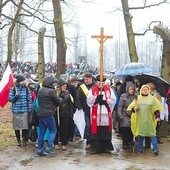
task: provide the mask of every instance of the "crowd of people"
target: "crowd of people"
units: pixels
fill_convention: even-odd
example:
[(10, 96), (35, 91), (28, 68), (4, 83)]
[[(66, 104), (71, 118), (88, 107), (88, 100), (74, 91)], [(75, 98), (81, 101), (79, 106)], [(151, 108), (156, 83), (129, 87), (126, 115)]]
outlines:
[[(136, 85), (133, 76), (127, 76), (124, 83), (118, 82), (114, 84), (106, 83), (106, 78), (103, 76), (98, 76), (94, 79), (91, 73), (85, 73), (81, 82), (74, 77), (69, 82), (63, 78), (58, 80), (49, 75), (45, 76), (43, 80), (42, 86), (37, 86), (33, 87), (28, 84), (25, 77), (21, 75), (16, 76), (16, 80), (15, 85), (11, 88), (8, 100), (12, 103), (13, 123), (13, 128), (15, 132), (18, 146), (27, 146), (29, 130), (30, 130), (32, 125), (28, 123), (29, 116), (33, 113), (32, 110), (36, 110), (36, 122), (34, 125), (38, 135), (37, 144), (37, 148), (35, 154), (36, 157), (46, 156), (50, 154), (54, 154), (54, 149), (59, 149), (66, 150), (68, 142), (74, 140), (75, 132), (77, 129), (73, 119), (76, 110), (82, 110), (84, 114), (86, 126), (85, 125), (84, 139), (86, 139), (86, 144), (85, 149), (90, 150), (90, 154), (98, 154), (114, 150), (114, 147), (112, 143), (112, 129), (121, 136), (123, 149), (130, 149), (134, 147), (134, 143), (137, 143), (137, 153), (143, 153), (144, 149), (151, 148), (151, 142), (153, 146), (153, 151), (156, 156), (159, 152), (158, 144), (162, 142), (159, 135), (159, 131), (162, 121), (168, 121), (169, 117), (170, 107), (168, 103), (170, 96), (170, 88), (165, 97), (161, 96), (156, 91), (153, 83), (146, 84), (140, 87)], [(22, 132), (22, 139), (21, 141), (20, 129)], [(143, 140), (145, 140), (145, 148), (143, 145)]]
[[(37, 80), (38, 78), (38, 63), (36, 62), (30, 62), (32, 61), (26, 62), (12, 61), (10, 65), (11, 67), (11, 69), (14, 75), (22, 74), (23, 75), (26, 77), (30, 77), (33, 79)], [(92, 74), (92, 75), (96, 75), (98, 72), (98, 68), (89, 65), (84, 62), (80, 63), (70, 63), (66, 64), (66, 70), (65, 70), (67, 75), (69, 76), (71, 74), (78, 74), (82, 75), (83, 73), (88, 72)], [(45, 63), (45, 74), (48, 75), (52, 75), (50, 74), (56, 75), (57, 67), (57, 63), (52, 63), (48, 62), (50, 63)], [(1, 62), (0, 65), (0, 79), (2, 78), (4, 70), (5, 70), (5, 62)]]

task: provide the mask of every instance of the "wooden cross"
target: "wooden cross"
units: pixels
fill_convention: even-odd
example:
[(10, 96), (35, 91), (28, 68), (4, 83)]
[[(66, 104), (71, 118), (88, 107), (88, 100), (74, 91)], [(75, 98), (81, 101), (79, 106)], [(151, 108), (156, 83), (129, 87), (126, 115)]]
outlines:
[(99, 35), (92, 35), (91, 38), (97, 38), (98, 42), (99, 40), (100, 46), (100, 81), (104, 80), (103, 79), (103, 52), (104, 42), (109, 38), (113, 38), (113, 36), (110, 36), (104, 35), (104, 28), (101, 27), (101, 34)]

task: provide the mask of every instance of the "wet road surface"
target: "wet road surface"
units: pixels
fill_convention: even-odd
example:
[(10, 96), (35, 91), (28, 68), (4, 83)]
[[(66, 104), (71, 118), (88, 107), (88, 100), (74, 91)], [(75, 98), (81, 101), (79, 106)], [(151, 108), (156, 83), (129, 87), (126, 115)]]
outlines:
[(34, 155), (36, 147), (33, 143), (29, 143), (27, 147), (23, 148), (24, 147), (11, 146), (7, 147), (4, 151), (0, 151), (0, 170), (39, 170), (37, 169), (44, 170), (77, 170), (75, 169), (82, 170), (117, 170), (170, 170), (170, 143), (169, 139), (164, 139), (164, 144), (160, 145), (160, 154), (155, 157), (152, 150), (147, 150), (141, 154), (137, 154), (133, 149), (127, 150), (123, 150), (121, 147), (121, 139), (117, 137), (113, 131), (113, 138), (112, 142), (115, 150), (111, 153), (104, 153), (96, 155), (91, 155), (89, 150), (85, 150), (85, 140), (81, 141), (76, 138), (74, 142), (69, 142), (69, 145), (67, 145), (67, 150), (63, 151), (62, 149), (54, 151), (58, 154), (54, 157), (49, 156), (38, 158), (37, 159)]

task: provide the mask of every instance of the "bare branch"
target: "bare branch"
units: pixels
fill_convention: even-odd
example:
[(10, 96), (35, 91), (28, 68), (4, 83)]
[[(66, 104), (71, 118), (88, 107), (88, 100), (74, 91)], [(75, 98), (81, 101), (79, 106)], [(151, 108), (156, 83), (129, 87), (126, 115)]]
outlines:
[[(37, 35), (38, 33), (38, 32), (34, 30), (33, 31), (30, 27), (23, 23), (19, 21), (15, 21), (18, 23), (24, 26), (29, 30), (32, 32), (36, 33)], [(3, 16), (9, 20), (13, 21), (14, 19), (10, 17), (3, 14), (1, 15)]]
[(2, 4), (0, 7), (1, 10), (8, 2), (13, 1), (14, 0), (7, 0), (3, 3)]
[(1, 28), (0, 26), (0, 30), (1, 30), (7, 26), (10, 25), (9, 22), (8, 24), (4, 24)]
[(106, 13), (111, 13), (119, 11), (123, 11), (123, 10), (117, 7), (115, 7), (115, 10), (106, 12), (104, 13), (108, 14)]
[[(46, 17), (41, 13), (40, 13), (39, 9), (40, 7), (43, 3), (42, 1), (38, 6), (36, 10), (34, 9), (36, 8), (32, 8), (25, 3), (23, 4), (25, 5), (30, 9), (34, 11), (34, 13), (32, 13), (24, 8), (25, 7), (21, 7), (23, 8), (21, 9), (29, 14), (20, 14), (21, 17), (23, 15), (24, 16), (37, 18), (39, 20), (47, 24), (53, 24), (53, 22)], [(42, 19), (34, 14), (38, 13), (41, 14), (42, 18)], [(14, 3), (16, 2), (11, 2), (17, 7), (18, 7), (18, 4)], [(48, 21), (43, 20), (45, 19)], [(51, 22), (48, 22), (49, 21)]]
[(152, 28), (151, 27), (153, 23), (158, 23), (156, 24), (162, 25), (162, 22), (160, 21), (152, 21), (149, 25), (147, 29), (142, 33), (134, 33), (134, 36), (141, 36), (145, 35), (148, 31), (152, 31), (154, 29)]
[(169, 3), (168, 0), (164, 0), (160, 2), (155, 4), (147, 5), (146, 6), (146, 1), (144, 2), (144, 6), (138, 7), (129, 7), (129, 11), (130, 10), (143, 9), (152, 7), (157, 6), (158, 6), (165, 3)]
[(20, 14), (20, 16), (31, 17), (37, 18), (39, 20), (47, 24), (53, 24), (53, 22), (48, 22), (44, 20), (37, 16), (36, 16), (30, 12), (30, 15), (26, 14)]
[[(36, 8), (32, 8), (25, 3), (24, 4), (29, 8), (32, 10), (36, 11), (32, 14), (30, 11), (29, 11), (23, 8), (24, 12), (25, 11), (36, 18), (37, 18), (42, 21), (44, 22), (44, 18), (45, 19), (48, 21), (52, 21), (50, 20), (46, 17), (45, 17), (43, 13), (41, 13), (39, 9), (40, 9), (40, 7), (43, 3), (44, 2), (46, 2), (44, 1), (41, 3), (40, 3), (36, 10), (34, 9)], [(43, 19), (38, 18), (40, 17), (35, 16), (36, 13), (38, 13), (43, 16)], [(48, 11), (49, 11), (49, 10), (48, 9)], [(47, 23), (48, 23), (49, 22), (47, 22)], [(50, 22), (50, 24), (51, 24), (51, 23)]]
[(90, 3), (95, 1), (93, 0), (82, 0), (82, 2), (86, 3)]

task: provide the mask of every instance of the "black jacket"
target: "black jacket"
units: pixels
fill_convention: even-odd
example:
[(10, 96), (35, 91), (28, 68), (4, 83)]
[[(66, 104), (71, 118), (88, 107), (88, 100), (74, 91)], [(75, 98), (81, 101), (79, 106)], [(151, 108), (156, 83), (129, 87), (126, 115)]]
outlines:
[(39, 106), (38, 109), (37, 116), (53, 116), (55, 114), (55, 110), (57, 106), (59, 106), (60, 99), (58, 98), (60, 97), (57, 97), (55, 90), (53, 87), (53, 78), (50, 76), (46, 76), (48, 77), (45, 77), (43, 81), (42, 88), (41, 87), (37, 95), (38, 99)]
[(76, 109), (76, 100), (77, 90), (73, 85), (69, 84), (68, 86), (68, 90), (69, 92), (72, 96), (74, 100), (74, 105), (73, 103), (74, 107), (74, 113)]
[(62, 98), (62, 101), (59, 106), (59, 113), (60, 117), (73, 117), (74, 111), (74, 107), (72, 106), (74, 106), (70, 96), (70, 93), (67, 91), (62, 92), (62, 90), (59, 95), (60, 98)]
[[(86, 116), (90, 116), (90, 108), (87, 104), (87, 100), (86, 102), (87, 97), (84, 93), (82, 89), (81, 88), (80, 86), (77, 92), (76, 103), (77, 108), (79, 109), (83, 109), (83, 111), (84, 111)], [(87, 89), (90, 90), (93, 85), (94, 87), (94, 83), (93, 83), (89, 85), (86, 85)]]

